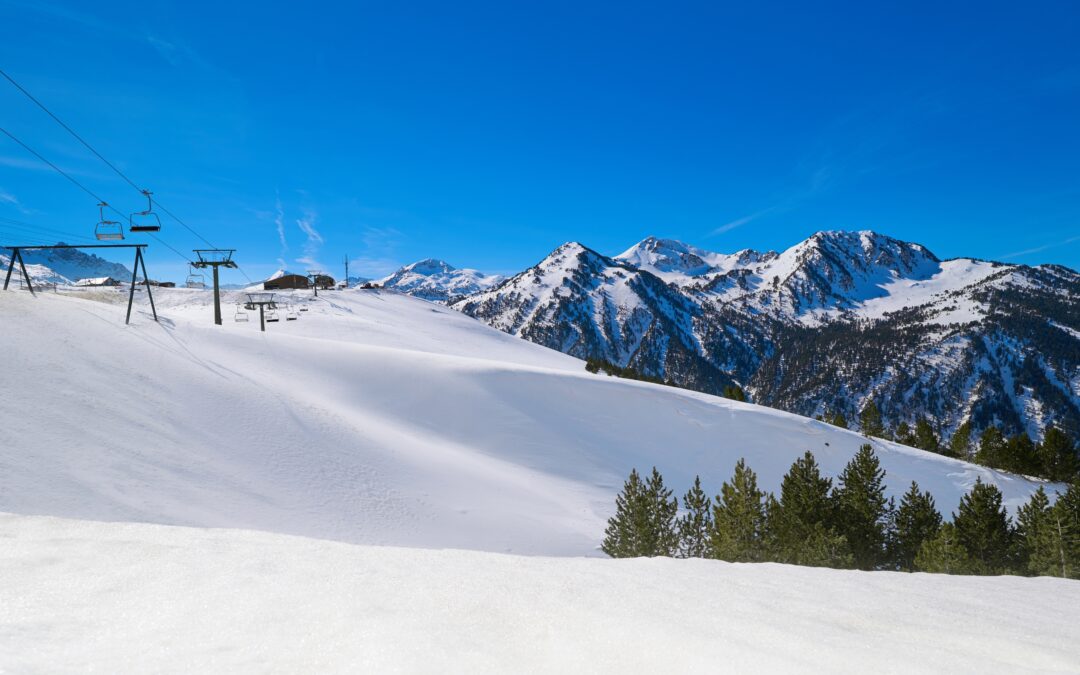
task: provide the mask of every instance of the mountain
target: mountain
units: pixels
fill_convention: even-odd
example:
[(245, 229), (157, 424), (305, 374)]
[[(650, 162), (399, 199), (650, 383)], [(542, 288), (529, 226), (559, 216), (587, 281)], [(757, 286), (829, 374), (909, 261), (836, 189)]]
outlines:
[(441, 260), (433, 259), (425, 259), (402, 267), (390, 275), (376, 281), (379, 286), (434, 302), (446, 303), (455, 298), (479, 292), (497, 285), (505, 279), (498, 275), (487, 275), (471, 269), (458, 269)]
[[(130, 281), (132, 273), (125, 265), (108, 261), (94, 254), (77, 249), (32, 250), (21, 251), (24, 261), (29, 265), (34, 264), (50, 270), (54, 275), (46, 279), (51, 283), (71, 283), (85, 278), (110, 277), (122, 281)], [(38, 276), (31, 271), (32, 280)], [(63, 246), (63, 241), (57, 243)]]
[(941, 260), (925, 247), (872, 232), (821, 232), (781, 253), (746, 250), (731, 254), (712, 253), (671, 240), (648, 238), (613, 259), (576, 244), (563, 245), (541, 262), (498, 287), (458, 300), (452, 306), (497, 328), (581, 358), (599, 358), (695, 389), (717, 394), (733, 381), (742, 385), (760, 402), (809, 416), (838, 410), (852, 421), (867, 403), (874, 400), (892, 426), (928, 415), (948, 434), (966, 420), (978, 429), (993, 424), (1038, 436), (1052, 422), (1080, 436), (1080, 275), (1066, 267), (1009, 265), (972, 259)]
[[(263, 334), (256, 322), (213, 324), (210, 294), (163, 288), (153, 293), (162, 324), (153, 323), (144, 299), (125, 327), (123, 306), (59, 294), (8, 293), (0, 304), (0, 348), (28, 377), (17, 395), (0, 399), (8, 434), (0, 452), (0, 513), (261, 530), (363, 544), (472, 549), (546, 555), (596, 555), (616, 494), (631, 469), (657, 466), (680, 494), (699, 474), (707, 492), (716, 494), (740, 457), (752, 466), (763, 489), (777, 491), (785, 471), (807, 450), (813, 450), (826, 475), (835, 477), (867, 439), (856, 433), (781, 411), (670, 387), (587, 373), (581, 361), (490, 328), (455, 311), (398, 293), (359, 289), (315, 296), (305, 290), (280, 292), (306, 309), (297, 321), (272, 323)], [(999, 485), (1011, 510), (1027, 500), (1041, 483), (875, 439), (890, 496), (900, 496), (915, 479), (947, 510), (979, 479)], [(222, 302), (229, 308), (243, 295), (226, 291)]]

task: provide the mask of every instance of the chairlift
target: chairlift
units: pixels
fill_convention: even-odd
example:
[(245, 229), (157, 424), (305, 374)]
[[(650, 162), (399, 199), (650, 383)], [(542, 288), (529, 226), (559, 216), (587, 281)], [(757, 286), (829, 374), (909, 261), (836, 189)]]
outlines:
[(160, 219), (157, 214), (152, 211), (152, 192), (147, 190), (140, 191), (148, 198), (148, 205), (147, 210), (130, 214), (129, 219), (129, 232), (155, 232), (160, 231), (161, 227)]
[(109, 205), (105, 202), (99, 202), (99, 209), (100, 219), (95, 228), (95, 236), (97, 240), (104, 240), (108, 241), (124, 239), (124, 234), (121, 222), (107, 220), (104, 215), (103, 208)]
[(206, 285), (205, 280), (205, 275), (199, 272), (196, 272), (195, 268), (189, 265), (189, 274), (184, 285), (188, 288), (205, 289)]
[(286, 307), (286, 321), (294, 321), (298, 319), (298, 314), (297, 310), (293, 304), (287, 304)]
[(237, 303), (236, 306), (236, 311), (234, 317), (234, 322), (248, 322), (250, 318), (246, 311), (244, 309), (244, 305)]
[(266, 312), (265, 319), (266, 322), (280, 322), (276, 311), (276, 307), (270, 306)]

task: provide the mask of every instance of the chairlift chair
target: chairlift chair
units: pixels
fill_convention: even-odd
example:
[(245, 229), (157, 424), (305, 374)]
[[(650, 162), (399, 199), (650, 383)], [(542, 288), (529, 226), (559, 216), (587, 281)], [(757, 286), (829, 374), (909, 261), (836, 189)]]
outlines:
[(97, 240), (111, 241), (124, 239), (124, 234), (121, 222), (107, 220), (104, 215), (103, 211), (104, 207), (109, 205), (105, 202), (99, 202), (99, 209), (100, 219), (95, 228), (95, 236)]
[(267, 310), (265, 317), (265, 322), (279, 322), (279, 319), (277, 315), (276, 308), (272, 307)]
[(160, 219), (157, 214), (152, 211), (152, 192), (147, 190), (140, 191), (148, 198), (148, 208), (144, 211), (133, 213), (129, 216), (129, 232), (155, 232), (160, 231), (161, 227)]
[(188, 288), (205, 289), (206, 285), (205, 280), (205, 276), (201, 273), (196, 272), (194, 267), (189, 264), (189, 274), (184, 285)]
[(286, 321), (294, 321), (298, 319), (298, 313), (296, 307), (289, 303), (286, 307)]
[(236, 311), (234, 317), (234, 322), (248, 322), (250, 318), (246, 311), (244, 309), (244, 305), (237, 303), (236, 306)]

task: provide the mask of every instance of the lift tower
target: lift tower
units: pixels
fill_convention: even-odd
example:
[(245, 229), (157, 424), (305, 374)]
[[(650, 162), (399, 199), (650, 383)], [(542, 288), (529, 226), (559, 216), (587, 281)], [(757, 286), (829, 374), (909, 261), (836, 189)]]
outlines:
[(197, 249), (193, 251), (198, 259), (192, 263), (192, 267), (201, 269), (212, 268), (213, 280), (214, 307), (215, 325), (222, 325), (220, 302), (219, 268), (237, 268), (236, 263), (231, 259), (236, 249)]

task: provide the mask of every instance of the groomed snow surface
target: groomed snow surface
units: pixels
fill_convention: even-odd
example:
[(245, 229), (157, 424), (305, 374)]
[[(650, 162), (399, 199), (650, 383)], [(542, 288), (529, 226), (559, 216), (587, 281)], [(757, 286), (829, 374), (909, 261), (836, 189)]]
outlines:
[(1074, 673), (1080, 661), (1080, 583), (1056, 579), (950, 577), (942, 575), (850, 572), (769, 564), (733, 564), (701, 560), (520, 557), (471, 551), (360, 546), (265, 533), (0, 516), (0, 658), (6, 671), (187, 672), (652, 672), (1035, 673)]
[[(0, 341), (9, 375), (0, 398), (0, 513), (0, 595), (0, 670), (306, 670), (367, 665), (384, 669), (656, 669), (895, 670), (1076, 669), (1079, 605), (1075, 582), (858, 573), (698, 561), (593, 559), (615, 496), (630, 469), (657, 466), (680, 494), (698, 472), (713, 495), (743, 456), (771, 491), (795, 458), (811, 449), (830, 476), (838, 473), (865, 439), (851, 432), (778, 411), (671, 388), (587, 374), (580, 361), (493, 330), (447, 308), (386, 291), (288, 292), (280, 297), (308, 310), (259, 332), (257, 315), (244, 324), (232, 321), (238, 294), (226, 294), (225, 326), (213, 326), (207, 291), (155, 289), (161, 324), (151, 321), (143, 295), (130, 327), (123, 324), (125, 294), (106, 289), (66, 294), (0, 294)], [(1012, 509), (1027, 499), (1036, 482), (875, 440), (894, 496), (916, 479), (947, 514), (978, 477), (999, 485)], [(133, 526), (132, 522), (263, 532)], [(577, 558), (508, 557), (494, 552)]]

